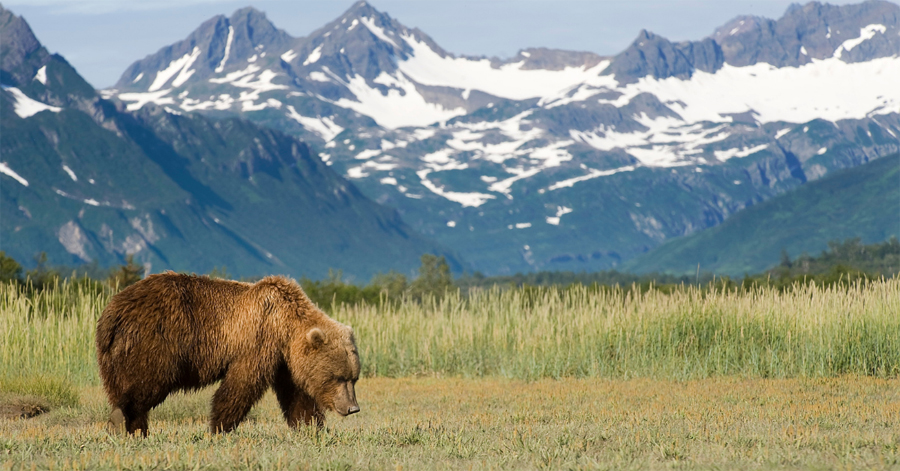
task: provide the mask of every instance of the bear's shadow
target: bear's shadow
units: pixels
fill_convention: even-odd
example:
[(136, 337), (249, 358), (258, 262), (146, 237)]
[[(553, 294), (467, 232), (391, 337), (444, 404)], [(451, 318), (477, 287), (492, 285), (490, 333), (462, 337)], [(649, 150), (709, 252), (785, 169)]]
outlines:
[[(169, 395), (162, 404), (151, 410), (149, 416), (150, 423), (159, 421), (170, 422), (194, 422), (207, 423), (210, 418), (210, 405), (213, 395), (220, 385), (218, 382), (196, 391), (176, 392)], [(244, 422), (250, 423), (258, 421), (275, 420), (282, 420), (281, 413), (274, 394), (269, 390), (260, 401), (254, 405)]]

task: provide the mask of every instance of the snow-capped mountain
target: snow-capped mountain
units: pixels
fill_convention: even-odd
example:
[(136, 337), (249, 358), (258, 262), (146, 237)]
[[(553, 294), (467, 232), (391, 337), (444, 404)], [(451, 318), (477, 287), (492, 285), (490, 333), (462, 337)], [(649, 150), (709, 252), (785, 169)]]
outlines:
[[(168, 113), (153, 104), (131, 113), (102, 98), (60, 55), (50, 54), (37, 40), (25, 20), (0, 6), (0, 171), (0, 251), (29, 266), (37, 253), (46, 252), (52, 265), (94, 263), (102, 267), (121, 262), (129, 254), (154, 273), (167, 269), (202, 272), (224, 267), (234, 276), (250, 276), (277, 273), (323, 277), (334, 267), (359, 280), (390, 269), (412, 274), (423, 252), (443, 253), (458, 270), (460, 262), (438, 244), (417, 234), (391, 209), (378, 205), (324, 163), (303, 143), (282, 133), (235, 118), (215, 120), (193, 113)], [(270, 37), (260, 25), (250, 25), (235, 35), (235, 51), (248, 42), (239, 35), (251, 29), (258, 37)]]
[(116, 97), (133, 110), (154, 102), (173, 112), (202, 112), (217, 115), (237, 114), (308, 140), (325, 162), (355, 181), (368, 196), (399, 209), (409, 224), (455, 248), (478, 269), (492, 273), (539, 269), (595, 269), (611, 267), (670, 238), (718, 224), (733, 212), (828, 173), (897, 151), (900, 141), (900, 5), (874, 0), (840, 7), (817, 3), (791, 7), (780, 20), (740, 16), (700, 41), (675, 43), (643, 30), (628, 49), (611, 58), (589, 53), (529, 48), (508, 59), (456, 56), (442, 49), (422, 31), (409, 28), (360, 1), (339, 18), (304, 38), (290, 38), (252, 8), (207, 21), (190, 37), (132, 65), (106, 96)]

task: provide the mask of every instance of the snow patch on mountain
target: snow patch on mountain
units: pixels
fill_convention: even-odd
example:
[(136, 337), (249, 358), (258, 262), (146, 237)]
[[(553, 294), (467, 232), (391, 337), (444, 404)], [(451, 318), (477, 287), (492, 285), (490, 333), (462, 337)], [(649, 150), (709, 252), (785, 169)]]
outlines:
[(270, 99), (263, 103), (259, 104), (252, 103), (260, 99), (260, 94), (266, 92), (289, 89), (288, 86), (274, 83), (273, 80), (280, 75), (268, 69), (262, 70), (260, 73), (261, 68), (255, 64), (251, 64), (245, 69), (230, 73), (222, 78), (215, 78), (208, 80), (212, 83), (219, 84), (228, 84), (240, 88), (248, 89), (250, 91), (241, 91), (237, 101), (242, 102), (242, 110), (247, 111), (257, 110), (267, 107), (280, 107), (280, 101), (276, 100), (274, 102)]
[(304, 67), (309, 65), (317, 62), (321, 57), (321, 52), (323, 45), (321, 44), (313, 50), (308, 56), (306, 60), (303, 63)]
[(557, 209), (556, 215), (552, 217), (547, 217), (546, 220), (547, 224), (555, 225), (559, 225), (562, 216), (569, 213), (573, 212), (573, 209), (568, 207), (562, 206), (558, 206)]
[(364, 26), (366, 26), (370, 31), (374, 35), (379, 39), (384, 42), (391, 44), (394, 48), (398, 49), (400, 48), (394, 40), (388, 37), (388, 36), (385, 32), (385, 30), (375, 24), (374, 18), (362, 17), (360, 20)]
[(233, 26), (229, 25), (229, 28), (223, 57), (219, 65), (215, 69), (215, 73), (219, 73), (223, 72), (226, 63), (229, 57), (232, 43), (234, 36), (234, 30)]
[(723, 151), (713, 151), (716, 158), (724, 162), (734, 157), (743, 158), (769, 148), (769, 144), (763, 144), (749, 148), (745, 147), (728, 149)]
[(68, 175), (73, 181), (77, 182), (78, 180), (77, 176), (72, 169), (67, 166), (68, 165), (62, 164), (62, 168)]
[(378, 84), (389, 87), (387, 94), (382, 94), (381, 90), (368, 85), (363, 77), (358, 75), (351, 77), (347, 83), (332, 75), (332, 79), (339, 81), (355, 96), (356, 100), (342, 98), (333, 103), (344, 108), (348, 108), (370, 117), (383, 127), (393, 129), (409, 126), (424, 126), (437, 122), (445, 121), (466, 113), (465, 108), (446, 109), (442, 105), (428, 102), (418, 91), (415, 85), (402, 74), (395, 77), (383, 72), (373, 81)]
[(229, 73), (225, 77), (219, 78), (215, 78), (209, 79), (209, 82), (216, 84), (232, 83), (244, 77), (250, 75), (252, 78), (252, 74), (262, 69), (259, 66), (250, 64), (247, 68)]
[(478, 90), (495, 96), (517, 100), (553, 96), (564, 90), (593, 79), (609, 85), (615, 83), (614, 79), (598, 76), (609, 65), (607, 60), (593, 67), (568, 67), (558, 71), (538, 69), (523, 69), (524, 62), (511, 63), (495, 68), (488, 59), (477, 60), (448, 56), (442, 57), (427, 44), (410, 35), (400, 36), (413, 50), (411, 58), (397, 63), (398, 70), (417, 83), (425, 85), (450, 87), (466, 90)]
[(42, 111), (48, 110), (52, 112), (57, 113), (62, 110), (60, 107), (52, 106), (33, 99), (24, 94), (22, 91), (15, 87), (11, 87), (4, 86), (2, 88), (11, 94), (15, 100), (14, 107), (14, 111), (20, 118), (27, 118), (36, 114)]
[[(544, 133), (542, 129), (526, 126), (531, 122), (527, 119), (534, 111), (528, 110), (505, 120), (459, 124), (460, 130), (454, 133), (452, 138), (447, 141), (447, 145), (457, 151), (473, 151), (482, 159), (501, 164), (506, 160), (525, 155), (530, 152), (522, 147), (532, 140), (540, 138)], [(486, 143), (479, 140), (489, 131), (495, 131), (508, 140), (495, 143)]]
[(37, 80), (39, 82), (44, 85), (46, 85), (47, 81), (47, 67), (48, 66), (44, 65), (43, 66), (39, 68), (35, 75), (33, 80)]
[(168, 67), (158, 72), (154, 80), (148, 89), (148, 92), (154, 92), (160, 90), (171, 79), (175, 76), (175, 80), (171, 83), (173, 87), (177, 87), (185, 83), (195, 71), (190, 68), (199, 56), (201, 52), (200, 47), (194, 47), (191, 53), (185, 55), (178, 59), (171, 61)]
[(416, 172), (420, 179), (421, 184), (431, 192), (449, 200), (460, 204), (464, 207), (477, 207), (492, 199), (497, 197), (493, 195), (475, 192), (468, 192), (468, 193), (449, 191), (431, 181), (427, 177), (432, 171), (428, 169)]
[[(900, 87), (896, 86), (900, 71), (900, 57), (887, 57), (859, 63), (846, 63), (837, 59), (817, 60), (800, 67), (776, 68), (767, 64), (739, 67), (727, 65), (715, 73), (697, 72), (689, 79), (668, 78), (662, 80), (646, 77), (633, 84), (611, 90), (602, 86), (592, 87), (584, 93), (595, 95), (605, 91), (614, 91), (622, 94), (613, 99), (599, 98), (597, 102), (623, 108), (639, 95), (649, 92), (681, 117), (659, 117), (652, 119), (643, 114), (634, 118), (647, 129), (625, 133), (603, 126), (591, 131), (569, 130), (570, 138), (602, 151), (623, 149), (646, 166), (662, 167), (688, 165), (696, 162), (703, 147), (727, 139), (730, 135), (719, 126), (710, 129), (700, 123), (730, 123), (734, 114), (750, 113), (761, 123), (782, 121), (805, 122), (818, 118), (834, 121), (863, 118), (874, 115), (900, 112)], [(723, 161), (733, 157), (744, 157), (765, 149), (761, 144), (757, 146), (714, 151), (716, 158)], [(779, 139), (792, 130), (788, 128), (778, 132), (774, 138)], [(867, 77), (866, 87), (859, 87), (859, 77)]]
[(629, 133), (621, 133), (613, 129), (602, 126), (591, 132), (570, 130), (570, 136), (576, 141), (581, 142), (602, 151), (610, 151), (618, 148), (626, 151), (646, 166), (665, 167), (688, 165), (694, 162), (696, 154), (703, 152), (701, 147), (726, 139), (730, 135), (722, 129), (726, 126), (720, 125), (709, 129), (700, 123), (688, 124), (681, 120), (671, 117), (659, 117), (652, 119), (644, 113), (633, 118), (648, 130)]
[(288, 111), (287, 116), (301, 124), (305, 128), (317, 134), (328, 143), (345, 129), (334, 123), (333, 119), (329, 117), (319, 118), (306, 117), (299, 114), (292, 105), (288, 105), (287, 108)]
[(834, 51), (834, 58), (841, 59), (844, 52), (848, 52), (864, 42), (873, 38), (874, 38), (876, 33), (886, 34), (887, 29), (884, 25), (878, 24), (871, 24), (860, 29), (860, 36), (857, 38), (846, 40)]
[(513, 176), (504, 179), (490, 185), (488, 189), (492, 191), (505, 194), (510, 200), (511, 187), (516, 182), (531, 177), (540, 173), (543, 169), (539, 167), (527, 169), (520, 167), (508, 167), (504, 169)]
[(307, 78), (311, 80), (326, 83), (333, 81), (329, 76), (322, 72), (318, 71), (313, 71), (308, 74)]
[(24, 186), (28, 188), (29, 184), (28, 181), (22, 177), (10, 168), (6, 162), (0, 162), (0, 173), (4, 174), (11, 177)]
[(299, 54), (295, 53), (293, 49), (292, 49), (280, 55), (280, 57), (284, 62), (289, 63), (295, 59), (298, 55)]
[(172, 89), (166, 89), (153, 92), (134, 92), (117, 94), (117, 97), (124, 102), (131, 102), (126, 105), (127, 110), (132, 111), (138, 110), (148, 103), (153, 103), (160, 105), (175, 104), (174, 98), (168, 95)]
[(608, 176), (622, 172), (627, 172), (635, 170), (638, 167), (631, 165), (609, 170), (588, 169), (588, 174), (581, 176), (572, 178), (558, 182), (546, 188), (551, 191), (557, 190), (563, 188), (569, 188), (580, 182), (604, 176)]
[[(615, 100), (599, 100), (621, 107), (642, 93), (654, 94), (659, 101), (666, 103), (687, 122), (722, 121), (727, 115), (753, 112), (757, 120), (763, 123), (780, 121), (807, 122), (817, 118), (833, 121), (845, 119), (863, 119), (871, 113), (884, 114), (900, 111), (900, 89), (897, 85), (897, 79), (900, 75), (900, 57), (886, 57), (858, 63), (847, 63), (837, 59), (815, 60), (802, 66), (777, 68), (764, 63), (743, 67), (737, 67), (726, 64), (716, 73), (696, 71), (690, 79), (684, 80), (673, 77), (661, 80), (649, 77), (615, 90), (623, 94)], [(865, 86), (860, 86), (860, 77), (866, 77)]]

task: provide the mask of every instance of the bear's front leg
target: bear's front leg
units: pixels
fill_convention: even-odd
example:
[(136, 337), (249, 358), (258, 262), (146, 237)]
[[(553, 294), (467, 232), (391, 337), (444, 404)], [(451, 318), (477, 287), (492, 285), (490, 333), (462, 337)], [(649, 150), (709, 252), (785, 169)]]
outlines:
[(320, 429), (324, 427), (325, 417), (323, 413), (316, 404), (314, 399), (295, 385), (291, 376), (286, 367), (281, 367), (276, 374), (273, 387), (287, 423), (293, 428), (297, 428), (314, 424)]
[(211, 432), (216, 433), (231, 432), (244, 419), (253, 406), (264, 394), (268, 386), (266, 381), (261, 379), (257, 372), (246, 365), (240, 365), (230, 367), (221, 385), (214, 395), (211, 409)]

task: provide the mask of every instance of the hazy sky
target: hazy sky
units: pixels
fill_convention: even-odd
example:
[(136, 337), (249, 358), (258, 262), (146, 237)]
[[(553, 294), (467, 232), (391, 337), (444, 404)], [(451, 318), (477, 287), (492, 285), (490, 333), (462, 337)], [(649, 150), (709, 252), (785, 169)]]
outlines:
[[(371, 0), (370, 4), (410, 27), (419, 27), (446, 50), (459, 54), (507, 57), (526, 47), (546, 47), (588, 51), (611, 56), (626, 48), (642, 28), (674, 40), (699, 39), (712, 33), (714, 29), (737, 15), (750, 14), (778, 19), (792, 2), (788, 0)], [(296, 37), (304, 36), (338, 16), (353, 4), (353, 0), (3, 0), (4, 6), (26, 19), (39, 39), (50, 51), (62, 54), (90, 83), (99, 88), (111, 86), (130, 63), (185, 37), (205, 20), (217, 14), (229, 15), (237, 9), (249, 5), (266, 12), (275, 25)], [(858, 3), (858, 1), (832, 0), (836, 4)]]

